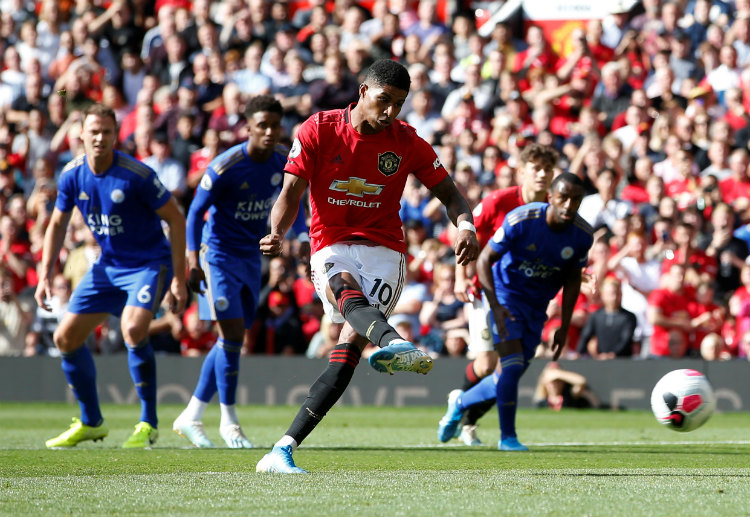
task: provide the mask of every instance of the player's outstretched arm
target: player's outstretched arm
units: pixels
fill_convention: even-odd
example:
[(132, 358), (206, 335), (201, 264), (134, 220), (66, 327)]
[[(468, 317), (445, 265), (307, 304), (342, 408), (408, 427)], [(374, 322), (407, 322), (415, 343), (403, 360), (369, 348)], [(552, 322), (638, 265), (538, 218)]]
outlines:
[(168, 301), (170, 309), (173, 313), (180, 313), (184, 310), (187, 303), (187, 288), (185, 278), (186, 266), (185, 261), (186, 239), (186, 225), (185, 218), (179, 208), (173, 197), (157, 210), (157, 214), (166, 222), (170, 230), (170, 242), (173, 268), (174, 274), (168, 297)]
[(51, 290), (52, 274), (53, 268), (64, 242), (67, 227), (71, 217), (72, 212), (62, 212), (58, 208), (54, 208), (47, 227), (44, 238), (42, 260), (40, 266), (40, 277), (34, 297), (39, 306), (45, 310), (50, 311), (52, 310), (46, 301), (51, 298)]
[(260, 248), (263, 254), (268, 255), (275, 256), (280, 254), (283, 237), (289, 230), (296, 218), (298, 213), (300, 200), (308, 184), (307, 180), (288, 173), (285, 175), (283, 188), (272, 208), (270, 220), (271, 226), (271, 232), (260, 240)]
[(459, 192), (450, 176), (446, 176), (442, 181), (429, 190), (439, 199), (446, 208), (448, 217), (458, 227), (459, 231), (454, 247), (456, 258), (458, 264), (465, 265), (477, 259), (480, 251), (473, 222), (473, 216), (467, 201)]

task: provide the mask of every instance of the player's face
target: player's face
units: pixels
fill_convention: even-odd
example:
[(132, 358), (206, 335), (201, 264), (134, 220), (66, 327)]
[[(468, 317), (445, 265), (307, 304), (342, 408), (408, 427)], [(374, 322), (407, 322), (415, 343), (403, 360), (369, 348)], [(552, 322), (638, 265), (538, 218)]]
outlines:
[(383, 86), (363, 84), (360, 87), (360, 99), (361, 111), (365, 120), (374, 131), (378, 132), (388, 127), (399, 114), (408, 94), (407, 91), (387, 85)]
[(571, 184), (566, 181), (560, 181), (550, 193), (549, 201), (550, 205), (547, 221), (552, 226), (566, 226), (572, 223), (575, 219), (579, 207), (584, 196), (584, 191), (582, 187)]
[(282, 132), (281, 117), (279, 114), (266, 111), (261, 111), (253, 114), (248, 123), (248, 131), (254, 147), (260, 150), (265, 151), (273, 150), (278, 143)]
[(115, 121), (109, 117), (104, 117), (97, 115), (89, 114), (83, 122), (82, 138), (86, 154), (94, 159), (99, 158), (106, 157), (112, 154), (116, 139), (116, 128)]
[(532, 162), (524, 163), (523, 170), (523, 181), (526, 187), (537, 193), (545, 193), (549, 190), (551, 182), (553, 178), (553, 172), (552, 168), (546, 169), (541, 165)]

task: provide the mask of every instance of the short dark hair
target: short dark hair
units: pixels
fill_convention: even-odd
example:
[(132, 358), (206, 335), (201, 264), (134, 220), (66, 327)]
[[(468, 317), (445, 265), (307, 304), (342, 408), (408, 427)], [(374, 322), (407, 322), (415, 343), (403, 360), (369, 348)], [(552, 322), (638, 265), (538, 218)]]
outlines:
[(95, 103), (88, 106), (83, 113), (82, 122), (90, 115), (98, 116), (104, 118), (111, 118), (117, 126), (117, 119), (114, 110), (109, 107), (99, 103)]
[(568, 172), (563, 172), (554, 178), (550, 186), (550, 190), (554, 190), (559, 183), (565, 182), (573, 186), (577, 186), (584, 189), (584, 184), (580, 177), (575, 174)]
[(558, 161), (558, 152), (552, 147), (536, 143), (532, 143), (525, 147), (521, 153), (520, 158), (521, 163), (533, 163), (547, 170), (554, 168)]
[(410, 88), (410, 76), (408, 70), (404, 66), (397, 62), (389, 59), (378, 59), (367, 70), (364, 80), (367, 84), (384, 86), (385, 85), (391, 86), (408, 92)]
[(250, 98), (246, 105), (245, 114), (249, 120), (256, 112), (267, 112), (276, 113), (283, 116), (283, 109), (280, 102), (271, 95), (259, 95)]

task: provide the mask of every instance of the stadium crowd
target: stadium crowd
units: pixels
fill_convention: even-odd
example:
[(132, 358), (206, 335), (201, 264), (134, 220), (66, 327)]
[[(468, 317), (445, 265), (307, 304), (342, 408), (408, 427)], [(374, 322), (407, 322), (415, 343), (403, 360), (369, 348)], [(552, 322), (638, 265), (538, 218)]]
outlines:
[[(99, 251), (84, 218), (72, 219), (53, 286), (52, 314), (32, 305), (43, 236), (56, 197), (56, 180), (66, 163), (81, 152), (80, 121), (82, 109), (97, 101), (114, 109), (119, 121), (119, 148), (154, 168), (163, 183), (186, 209), (210, 159), (247, 138), (244, 105), (249, 96), (270, 93), (282, 101), (286, 142), (291, 143), (298, 125), (314, 112), (355, 103), (362, 74), (375, 58), (393, 58), (407, 66), (413, 83), (400, 116), (431, 144), (472, 207), (493, 190), (517, 184), (516, 169), (520, 151), (531, 141), (553, 146), (560, 154), (558, 169), (579, 175), (588, 190), (579, 212), (596, 230), (588, 270), (594, 280), (579, 296), (564, 357), (702, 357), (707, 360), (750, 357), (750, 0), (644, 0), (628, 10), (615, 1), (607, 17), (582, 23), (556, 49), (540, 27), (497, 23), (488, 38), (479, 35), (471, 9), (439, 16), (436, 0), (322, 1), (299, 3), (258, 0), (0, 0), (0, 355), (55, 355), (51, 336), (71, 292)], [(465, 356), (469, 338), (467, 316), (454, 291), (453, 228), (439, 202), (415, 179), (408, 181), (400, 208), (409, 250), (408, 281), (390, 321), (401, 334), (435, 356)], [(328, 355), (342, 326), (326, 320), (309, 277), (310, 267), (290, 250), (267, 261), (257, 323), (244, 342), (245, 353)], [(217, 337), (192, 304), (182, 317), (160, 312), (150, 328), (153, 347), (165, 353), (204, 354)], [(99, 328), (90, 345), (98, 354), (125, 351), (115, 323)], [(550, 305), (544, 339), (551, 339), (559, 314), (559, 300)]]

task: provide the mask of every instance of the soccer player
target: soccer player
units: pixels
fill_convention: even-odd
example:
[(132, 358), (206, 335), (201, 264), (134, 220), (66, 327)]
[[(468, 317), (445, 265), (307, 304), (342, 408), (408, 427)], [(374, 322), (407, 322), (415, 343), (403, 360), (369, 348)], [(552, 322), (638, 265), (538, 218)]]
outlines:
[[(553, 170), (557, 162), (558, 155), (554, 148), (536, 143), (532, 143), (523, 149), (520, 155), (519, 169), (522, 179), (521, 185), (497, 190), (488, 195), (474, 209), (473, 214), (480, 246), (484, 246), (503, 222), (508, 212), (529, 202), (545, 201), (553, 175)], [(489, 306), (482, 296), (478, 278), (469, 281), (466, 267), (457, 263), (455, 294), (458, 299), (467, 303), (470, 337), (469, 349), (476, 357), (467, 365), (462, 390), (468, 390), (494, 371), (497, 365), (498, 359), (491, 336), (489, 323), (490, 313)], [(482, 445), (475, 432), (477, 420), (494, 405), (494, 400), (490, 400), (486, 403), (474, 406), (464, 414), (463, 425), (456, 428), (456, 432), (460, 431), (460, 439), (467, 445)], [(455, 436), (439, 436), (440, 441), (446, 442)]]
[(418, 136), (413, 128), (396, 119), (410, 89), (410, 78), (406, 68), (394, 61), (383, 59), (372, 64), (359, 87), (359, 102), (346, 108), (321, 112), (310, 117), (300, 128), (288, 157), (284, 187), (271, 213), (271, 233), (261, 240), (261, 250), (271, 256), (279, 253), (284, 235), (294, 219), (301, 195), (309, 185), (312, 211), (311, 238), (311, 267), (314, 284), (328, 314), (334, 322), (345, 323), (337, 345), (331, 353), (328, 366), (310, 388), (308, 396), (287, 432), (258, 464), (256, 470), (262, 472), (303, 473), (293, 462), (292, 452), (316, 426), (347, 388), (367, 341), (381, 347), (369, 357), (369, 364), (380, 372), (407, 371), (425, 374), (432, 368), (432, 359), (398, 334), (386, 319), (396, 304), (405, 279), (406, 246), (399, 216), (400, 201), (408, 175), (413, 174), (445, 204), (450, 220), (459, 227), (454, 249), (457, 262), (466, 264), (475, 259), (479, 250), (470, 209), (430, 145)]
[[(213, 396), (218, 390), (221, 412), (220, 434), (229, 448), (249, 448), (253, 446), (240, 428), (235, 405), (241, 351), (245, 330), (251, 327), (255, 317), (261, 285), (261, 259), (259, 240), (266, 234), (271, 205), (281, 189), (286, 152), (278, 144), (282, 129), (281, 122), (283, 111), (281, 104), (270, 95), (251, 97), (246, 106), (248, 141), (231, 148), (212, 160), (203, 176), (189, 209), (187, 218), (188, 284), (198, 294), (200, 319), (217, 321), (219, 340), (205, 357), (195, 391), (186, 408), (173, 423), (173, 430), (198, 447), (214, 447), (204, 430), (202, 419), (205, 409)], [(294, 228), (299, 240), (309, 243), (304, 210), (300, 210)], [(207, 210), (209, 214), (204, 226), (204, 217)]]
[(476, 403), (495, 398), (498, 407), (501, 435), (497, 448), (507, 451), (524, 451), (529, 449), (518, 441), (515, 428), (515, 418), (520, 378), (527, 368), (540, 341), (548, 304), (559, 290), (563, 289), (561, 324), (553, 338), (554, 361), (558, 358), (564, 346), (574, 307), (580, 291), (582, 270), (588, 259), (588, 251), (593, 242), (592, 228), (576, 213), (585, 192), (582, 181), (575, 174), (563, 173), (553, 180), (549, 192), (549, 203), (533, 202), (511, 211), (502, 225), (482, 251), (477, 263), (478, 275), (492, 314), (492, 335), (500, 360), (500, 369), (466, 392), (454, 392), (450, 398), (447, 412), (441, 423), (448, 434), (458, 426), (464, 411)]
[[(59, 177), (57, 198), (44, 239), (40, 279), (34, 296), (40, 307), (50, 311), (51, 286), (54, 269), (74, 206), (79, 209), (101, 248), (101, 256), (79, 283), (74, 291), (66, 313), (54, 335), (54, 341), (62, 356), (62, 370), (80, 405), (81, 419), (74, 418), (69, 430), (45, 442), (48, 448), (68, 448), (86, 440), (100, 440), (107, 436), (108, 428), (102, 417), (98, 400), (95, 365), (89, 349), (83, 344), (88, 335), (111, 314), (120, 315), (122, 333), (128, 352), (128, 364), (142, 407), (140, 422), (124, 444), (123, 448), (144, 448), (154, 443), (158, 437), (156, 403), (156, 364), (152, 347), (147, 339), (148, 327), (166, 292), (167, 302), (174, 313), (183, 312), (187, 298), (185, 279), (185, 220), (175, 200), (158, 179), (154, 171), (133, 158), (114, 149), (117, 136), (115, 115), (112, 109), (96, 104), (85, 110), (82, 121), (82, 136), (85, 153), (67, 164)], [(164, 234), (162, 220), (169, 226), (169, 242)]]

